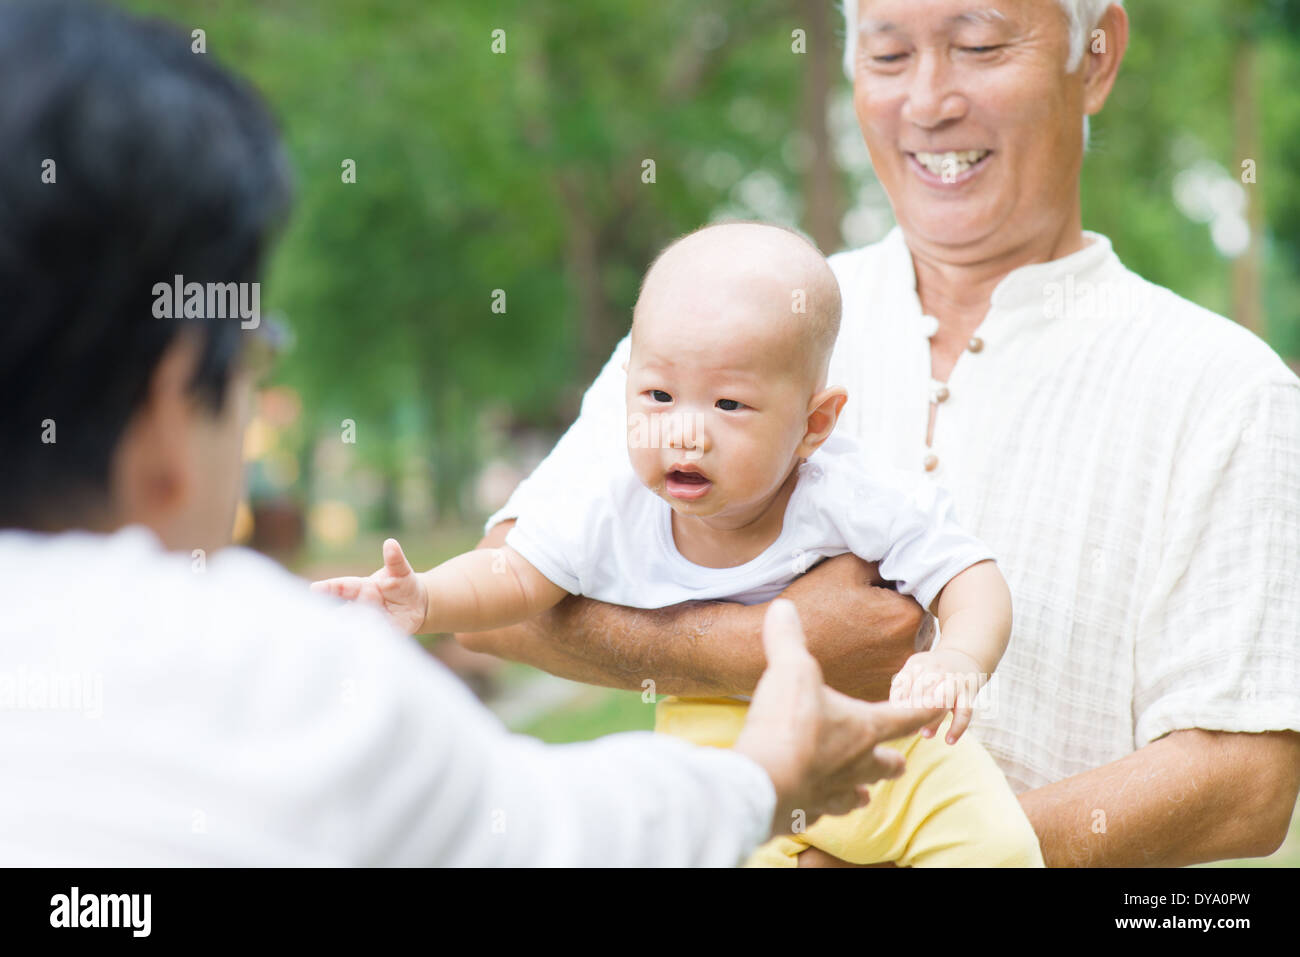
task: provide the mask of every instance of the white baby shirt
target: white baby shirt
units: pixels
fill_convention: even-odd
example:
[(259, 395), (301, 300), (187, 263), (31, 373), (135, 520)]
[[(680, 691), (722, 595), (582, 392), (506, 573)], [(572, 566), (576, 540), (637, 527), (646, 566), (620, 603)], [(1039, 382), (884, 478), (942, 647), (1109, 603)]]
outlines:
[(788, 502), (780, 536), (758, 556), (736, 567), (714, 568), (691, 563), (678, 552), (673, 542), (670, 505), (639, 482), (627, 455), (590, 457), (590, 494), (557, 497), (523, 512), (504, 540), (550, 580), (572, 593), (627, 607), (660, 608), (690, 600), (723, 599), (748, 604), (768, 601), (820, 560), (851, 551), (866, 561), (879, 562), (880, 574), (927, 609), (948, 580), (971, 565), (993, 557), (987, 546), (957, 526), (949, 493), (923, 477), (874, 462), (854, 438), (834, 434), (800, 466), (800, 476)]

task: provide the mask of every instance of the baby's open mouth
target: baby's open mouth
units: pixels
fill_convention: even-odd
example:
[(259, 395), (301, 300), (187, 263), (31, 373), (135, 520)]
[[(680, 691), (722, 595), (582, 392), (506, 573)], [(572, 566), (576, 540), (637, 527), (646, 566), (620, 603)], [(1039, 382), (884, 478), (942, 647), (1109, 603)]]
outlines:
[(701, 473), (696, 473), (674, 470), (669, 473), (670, 477), (682, 482), (693, 484), (702, 484), (710, 481)]
[(705, 474), (695, 471), (686, 471), (675, 469), (667, 472), (665, 484), (667, 493), (677, 499), (696, 499), (705, 495), (712, 484)]

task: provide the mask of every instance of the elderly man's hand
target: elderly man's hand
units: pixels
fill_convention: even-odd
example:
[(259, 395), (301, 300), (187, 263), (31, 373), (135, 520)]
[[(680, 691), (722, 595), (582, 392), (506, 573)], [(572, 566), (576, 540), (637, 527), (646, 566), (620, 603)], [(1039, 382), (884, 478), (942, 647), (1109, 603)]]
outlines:
[(887, 699), (892, 679), (912, 653), (928, 645), (933, 633), (933, 619), (911, 598), (885, 587), (876, 564), (867, 562), (850, 552), (823, 560), (790, 583), (779, 596), (794, 602), (811, 641), (810, 650), (829, 674), (834, 687), (864, 701)]
[(744, 728), (734, 748), (759, 763), (770, 775), (778, 797), (772, 833), (788, 833), (799, 811), (808, 825), (824, 814), (842, 814), (867, 803), (867, 786), (881, 779), (899, 776), (905, 767), (902, 754), (878, 744), (910, 734), (943, 714), (943, 709), (911, 709), (882, 704), (867, 704), (832, 690), (823, 683), (821, 668), (806, 649), (803, 631), (793, 603), (779, 599), (772, 602), (764, 622), (763, 639), (768, 665), (755, 691)]

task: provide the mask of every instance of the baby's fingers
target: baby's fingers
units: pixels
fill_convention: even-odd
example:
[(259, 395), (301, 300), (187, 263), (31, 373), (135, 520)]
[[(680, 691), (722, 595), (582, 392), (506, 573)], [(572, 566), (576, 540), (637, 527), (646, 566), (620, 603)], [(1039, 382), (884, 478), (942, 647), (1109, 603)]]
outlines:
[(392, 578), (397, 579), (413, 574), (413, 570), (397, 540), (391, 538), (384, 541), (383, 548), (384, 568)]
[[(956, 693), (952, 677), (933, 676), (934, 682), (927, 691), (925, 702), (929, 706), (947, 709), (952, 709), (956, 702)], [(922, 735), (927, 738), (933, 737), (946, 716), (946, 711), (922, 730)]]
[(342, 577), (313, 582), (310, 587), (313, 592), (324, 594), (347, 601), (353, 601), (360, 597), (362, 587), (369, 579), (355, 577)]
[(921, 733), (924, 738), (932, 738), (942, 723), (947, 716), (947, 711), (922, 729)]
[(895, 675), (891, 683), (889, 698), (890, 704), (903, 705), (911, 705), (912, 689), (912, 675), (905, 670)]
[(972, 719), (973, 709), (968, 706), (959, 706), (953, 710), (953, 721), (946, 736), (947, 744), (955, 744), (968, 728)]

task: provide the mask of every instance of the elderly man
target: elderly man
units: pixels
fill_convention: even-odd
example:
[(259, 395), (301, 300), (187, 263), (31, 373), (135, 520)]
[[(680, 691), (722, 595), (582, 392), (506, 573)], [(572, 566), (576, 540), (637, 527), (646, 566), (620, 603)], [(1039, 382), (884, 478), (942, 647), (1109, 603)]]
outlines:
[(0, 860), (9, 865), (734, 864), (797, 814), (841, 813), (862, 802), (866, 784), (901, 772), (901, 755), (876, 743), (904, 736), (938, 714), (853, 701), (823, 685), (790, 603), (773, 605), (764, 636), (770, 664), (735, 755), (636, 734), (558, 748), (508, 734), (448, 673), (369, 610), (333, 608), (270, 560), (242, 550), (226, 550), (240, 485), (242, 437), (260, 345), (236, 317), (155, 318), (150, 303), (158, 281), (257, 283), (261, 261), (289, 199), (280, 140), (256, 95), (190, 47), (186, 34), (87, 4), (44, 0), (0, 6), (0, 390), (0, 662), (0, 764), (8, 771), (0, 797)]
[[(1256, 336), (1126, 271), (1105, 237), (1082, 230), (1079, 182), (1088, 125), (1107, 99), (1126, 49), (1129, 22), (1121, 5), (1093, 0), (864, 0), (847, 4), (849, 65), (859, 123), (899, 225), (881, 243), (831, 258), (846, 304), (831, 375), (851, 396), (840, 422), (885, 461), (927, 474), (953, 491), (961, 519), (992, 547), (1012, 587), (1017, 618), (1009, 651), (983, 698), (974, 728), (1018, 792), (1050, 865), (1176, 865), (1273, 852), (1285, 838), (1300, 780), (1300, 383)], [(507, 631), (459, 636), (469, 647), (517, 658), (577, 679), (684, 695), (749, 692), (762, 665), (757, 633), (764, 607), (697, 603), (646, 613), (573, 597), (542, 617)], [(885, 697), (889, 676), (912, 649), (920, 610), (879, 586), (875, 568), (845, 555), (823, 562), (785, 591), (804, 615), (810, 645), (832, 684), (862, 697)], [(624, 340), (585, 397), (580, 417), (549, 457), (488, 523), (484, 545), (500, 545), (512, 517), (562, 490), (588, 453), (621, 454)], [(835, 863), (810, 850), (801, 864)]]

